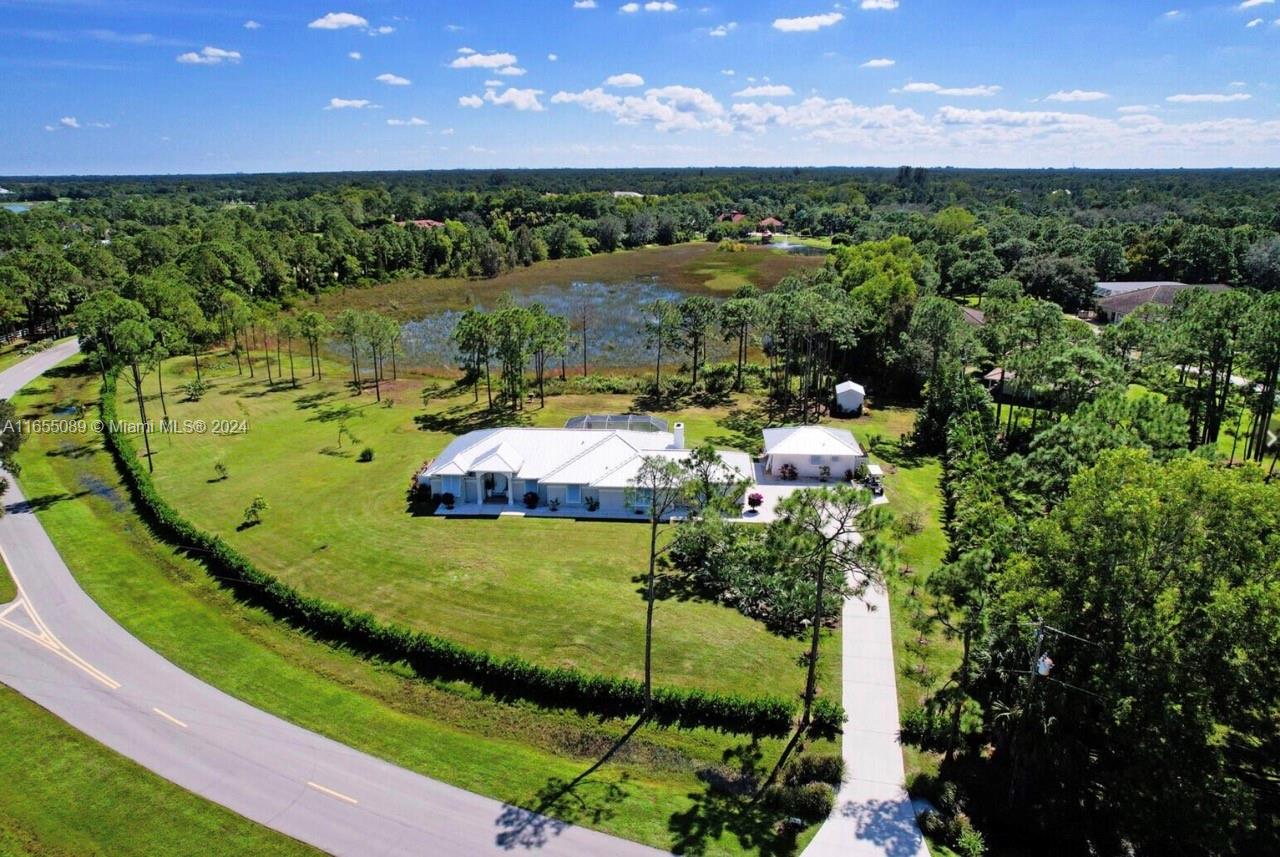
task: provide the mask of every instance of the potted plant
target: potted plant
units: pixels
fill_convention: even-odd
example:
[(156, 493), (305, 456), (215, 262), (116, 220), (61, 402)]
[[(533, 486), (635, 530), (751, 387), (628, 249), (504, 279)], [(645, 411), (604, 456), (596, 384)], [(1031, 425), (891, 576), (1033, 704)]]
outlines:
[(784, 481), (795, 481), (798, 477), (798, 472), (794, 465), (786, 463), (780, 467), (779, 474)]
[(454, 509), (455, 501), (455, 497), (453, 493), (449, 492), (444, 492), (441, 496), (441, 502), (448, 511)]
[(748, 505), (752, 514), (757, 514), (760, 506), (764, 503), (764, 498), (762, 494), (758, 492), (753, 492), (746, 497)]
[(528, 491), (523, 496), (523, 502), (527, 509), (534, 509), (537, 507), (539, 500), (539, 494), (535, 491)]
[(586, 497), (584, 500), (584, 504), (587, 511), (593, 512), (598, 510), (600, 505), (598, 498), (592, 497)]
[(560, 504), (560, 500), (557, 498), (553, 498), (548, 501), (548, 506), (551, 511), (558, 511)]
[(819, 477), (820, 481), (825, 483), (830, 479), (831, 469), (829, 465), (821, 465), (819, 468)]

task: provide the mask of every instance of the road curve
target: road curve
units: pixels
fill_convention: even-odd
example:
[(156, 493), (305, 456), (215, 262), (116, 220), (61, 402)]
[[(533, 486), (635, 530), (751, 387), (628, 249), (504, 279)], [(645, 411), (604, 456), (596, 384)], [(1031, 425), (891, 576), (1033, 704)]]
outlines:
[[(533, 848), (550, 855), (651, 855), (661, 853), (638, 844), (546, 819), (414, 773), (301, 728), (252, 707), (187, 674), (133, 638), (82, 591), (22, 495), (12, 478), (0, 524), (0, 549), (19, 586), (18, 598), (0, 608), (0, 680), (89, 736), (174, 783), (279, 832), (336, 855), (472, 855)], [(39, 375), (76, 353), (78, 345), (70, 340), (0, 372), (0, 398), (8, 398)]]

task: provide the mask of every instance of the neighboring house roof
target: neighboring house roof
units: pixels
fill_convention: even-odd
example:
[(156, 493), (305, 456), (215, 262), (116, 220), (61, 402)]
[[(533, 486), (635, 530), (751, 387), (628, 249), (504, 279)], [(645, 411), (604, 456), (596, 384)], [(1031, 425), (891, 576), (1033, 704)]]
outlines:
[(1193, 285), (1178, 283), (1162, 283), (1142, 289), (1129, 290), (1096, 300), (1099, 309), (1116, 316), (1124, 316), (1147, 304), (1155, 304), (1165, 306), (1173, 306), (1177, 294), (1190, 289), (1201, 288), (1216, 292), (1227, 290), (1227, 286), (1217, 284)]
[(771, 216), (763, 219), (758, 224), (760, 228), (770, 228), (783, 227), (783, 222)]
[(849, 430), (820, 426), (794, 426), (763, 429), (764, 441), (764, 452), (769, 455), (778, 454), (809, 455), (863, 455), (862, 450)]
[(985, 326), (985, 312), (979, 309), (968, 307), (961, 307), (964, 319), (968, 323), (974, 326)]
[(1184, 284), (1174, 281), (1137, 281), (1133, 282), (1095, 282), (1094, 293), (1096, 297), (1104, 298), (1152, 288), (1159, 286), (1180, 286)]
[(722, 222), (726, 221), (734, 223), (738, 223), (745, 219), (745, 214), (735, 211), (726, 214), (722, 214), (717, 217), (717, 221)]
[(438, 228), (444, 225), (442, 222), (431, 219), (417, 219), (401, 222), (400, 225), (412, 225), (416, 227), (427, 229), (433, 229)]
[(861, 385), (852, 381), (845, 381), (836, 385), (835, 390), (837, 395), (843, 393), (852, 391), (865, 396), (865, 388)]
[(643, 193), (632, 191), (613, 191), (611, 195), (615, 198), (643, 198)]

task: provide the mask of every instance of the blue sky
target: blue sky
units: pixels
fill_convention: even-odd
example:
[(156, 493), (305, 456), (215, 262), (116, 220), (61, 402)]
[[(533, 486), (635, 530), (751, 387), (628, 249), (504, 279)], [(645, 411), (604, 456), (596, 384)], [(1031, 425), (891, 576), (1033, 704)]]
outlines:
[(249, 2), (191, 3), (162, 0), (0, 0), (0, 174), (143, 173), (552, 166), (877, 165), (1172, 167), (1280, 166), (1280, 3), (1270, 0), (1228, 2), (884, 0), (736, 2), (544, 0)]

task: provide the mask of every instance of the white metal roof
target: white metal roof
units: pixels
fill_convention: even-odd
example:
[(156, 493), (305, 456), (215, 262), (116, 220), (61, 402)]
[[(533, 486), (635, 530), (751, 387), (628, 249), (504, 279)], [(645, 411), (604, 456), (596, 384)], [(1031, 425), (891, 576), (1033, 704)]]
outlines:
[(852, 381), (845, 381), (836, 385), (835, 389), (837, 394), (852, 391), (854, 391), (865, 396), (865, 388), (861, 385)]
[(821, 426), (793, 426), (764, 429), (764, 452), (769, 455), (778, 454), (809, 455), (862, 455), (862, 450), (849, 430)]

